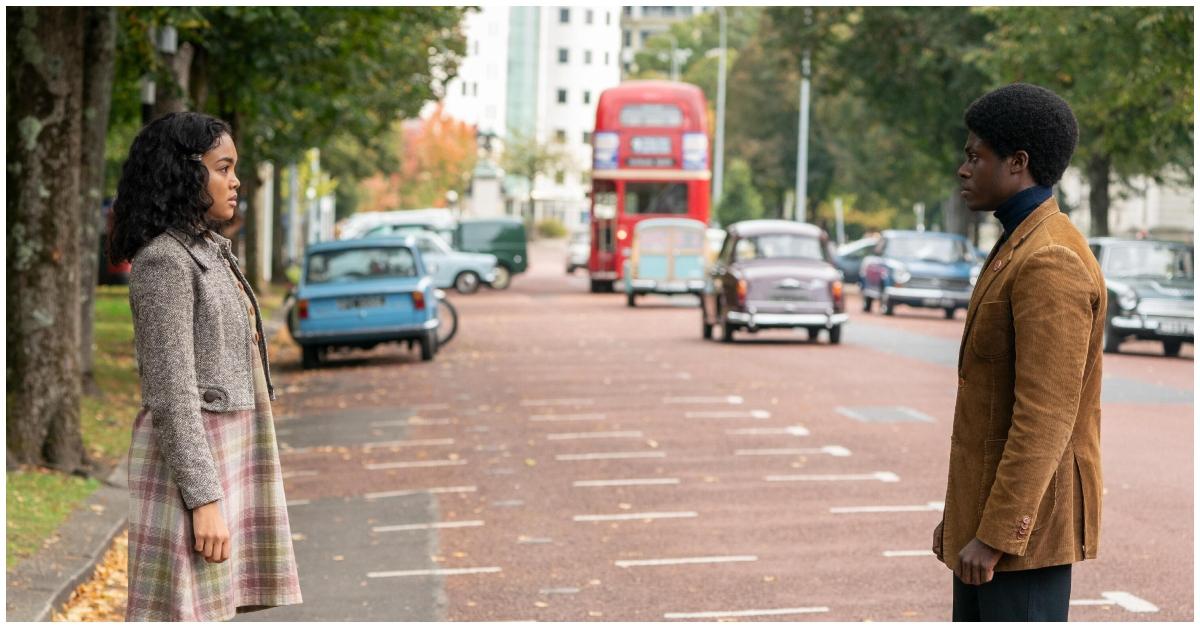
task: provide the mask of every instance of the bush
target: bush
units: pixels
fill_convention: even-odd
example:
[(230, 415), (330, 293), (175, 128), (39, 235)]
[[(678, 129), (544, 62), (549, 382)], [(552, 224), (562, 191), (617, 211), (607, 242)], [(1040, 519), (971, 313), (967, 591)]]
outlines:
[(540, 237), (547, 238), (564, 238), (568, 235), (568, 231), (561, 221), (554, 219), (546, 219), (537, 223), (536, 227), (536, 231)]

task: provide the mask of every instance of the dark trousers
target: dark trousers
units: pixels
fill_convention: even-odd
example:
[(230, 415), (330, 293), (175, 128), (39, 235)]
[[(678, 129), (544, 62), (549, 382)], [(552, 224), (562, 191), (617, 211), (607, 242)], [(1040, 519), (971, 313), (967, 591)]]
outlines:
[(979, 586), (967, 585), (953, 575), (953, 621), (1067, 621), (1071, 587), (1071, 564), (1031, 570), (1004, 572), (995, 572), (992, 581)]

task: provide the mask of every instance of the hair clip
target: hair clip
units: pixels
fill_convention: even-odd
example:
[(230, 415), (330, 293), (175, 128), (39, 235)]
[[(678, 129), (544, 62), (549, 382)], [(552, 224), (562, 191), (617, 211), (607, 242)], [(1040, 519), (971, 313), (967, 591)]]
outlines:
[(197, 162), (201, 162), (202, 160), (202, 155), (200, 154), (194, 154), (187, 157), (189, 159)]

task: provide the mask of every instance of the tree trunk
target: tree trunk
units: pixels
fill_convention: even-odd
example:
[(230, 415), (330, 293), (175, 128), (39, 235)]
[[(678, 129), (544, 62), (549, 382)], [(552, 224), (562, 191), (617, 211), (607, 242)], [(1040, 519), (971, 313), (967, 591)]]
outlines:
[(944, 207), (945, 230), (949, 233), (960, 234), (969, 237), (972, 216), (957, 188), (949, 196)]
[(1089, 185), (1089, 202), (1091, 222), (1090, 236), (1097, 237), (1110, 235), (1108, 218), (1110, 205), (1109, 184), (1111, 165), (1111, 159), (1105, 155), (1094, 157), (1088, 161), (1086, 168)]
[(157, 90), (156, 99), (153, 109), (152, 121), (168, 113), (186, 111), (188, 107), (187, 98), (190, 93), (189, 83), (194, 51), (193, 45), (189, 42), (184, 42), (179, 45), (176, 53), (172, 54), (159, 53), (164, 63), (169, 69), (173, 85), (169, 82), (164, 84)]
[[(263, 290), (260, 260), (259, 224), (258, 217), (261, 210), (257, 201), (257, 197), (261, 182), (258, 175), (258, 162), (251, 158), (238, 164), (243, 173), (240, 177), (241, 181), (240, 197), (245, 199), (247, 209), (244, 216), (245, 257), (242, 270), (247, 280), (256, 293)], [(242, 157), (250, 157), (243, 152)]]
[(286, 214), (282, 200), (282, 174), (283, 168), (273, 167), (273, 194), (274, 198), (273, 207), (274, 218), (272, 224), (273, 228), (271, 257), (272, 283), (277, 284), (285, 284), (288, 280), (286, 274), (288, 264), (286, 258), (286, 233), (284, 223)]
[(98, 394), (93, 373), (93, 334), (95, 291), (100, 261), (106, 247), (102, 241), (101, 208), (105, 175), (105, 142), (111, 105), (117, 25), (115, 8), (109, 7), (98, 7), (85, 10), (85, 57), (87, 64), (84, 74), (82, 159), (80, 178), (81, 195), (80, 256), (81, 264), (80, 287), (80, 366), (83, 390), (88, 394)]
[(84, 47), (84, 8), (28, 7), (6, 10), (8, 70), (7, 129), (7, 331), (7, 449), (19, 463), (45, 464), (68, 471), (80, 470), (85, 462), (80, 427), (79, 320), (80, 304), (80, 188)]

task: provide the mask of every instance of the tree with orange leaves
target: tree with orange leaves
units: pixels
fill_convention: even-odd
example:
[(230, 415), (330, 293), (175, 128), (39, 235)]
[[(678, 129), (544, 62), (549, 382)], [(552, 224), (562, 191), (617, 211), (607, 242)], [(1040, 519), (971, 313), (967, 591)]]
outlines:
[(395, 149), (400, 167), (394, 172), (374, 176), (359, 183), (364, 196), (358, 211), (379, 211), (446, 206), (446, 193), (453, 190), (461, 198), (469, 187), (472, 173), (477, 159), (475, 130), (473, 126), (450, 117), (440, 104), (424, 119), (401, 121), (393, 127)]

